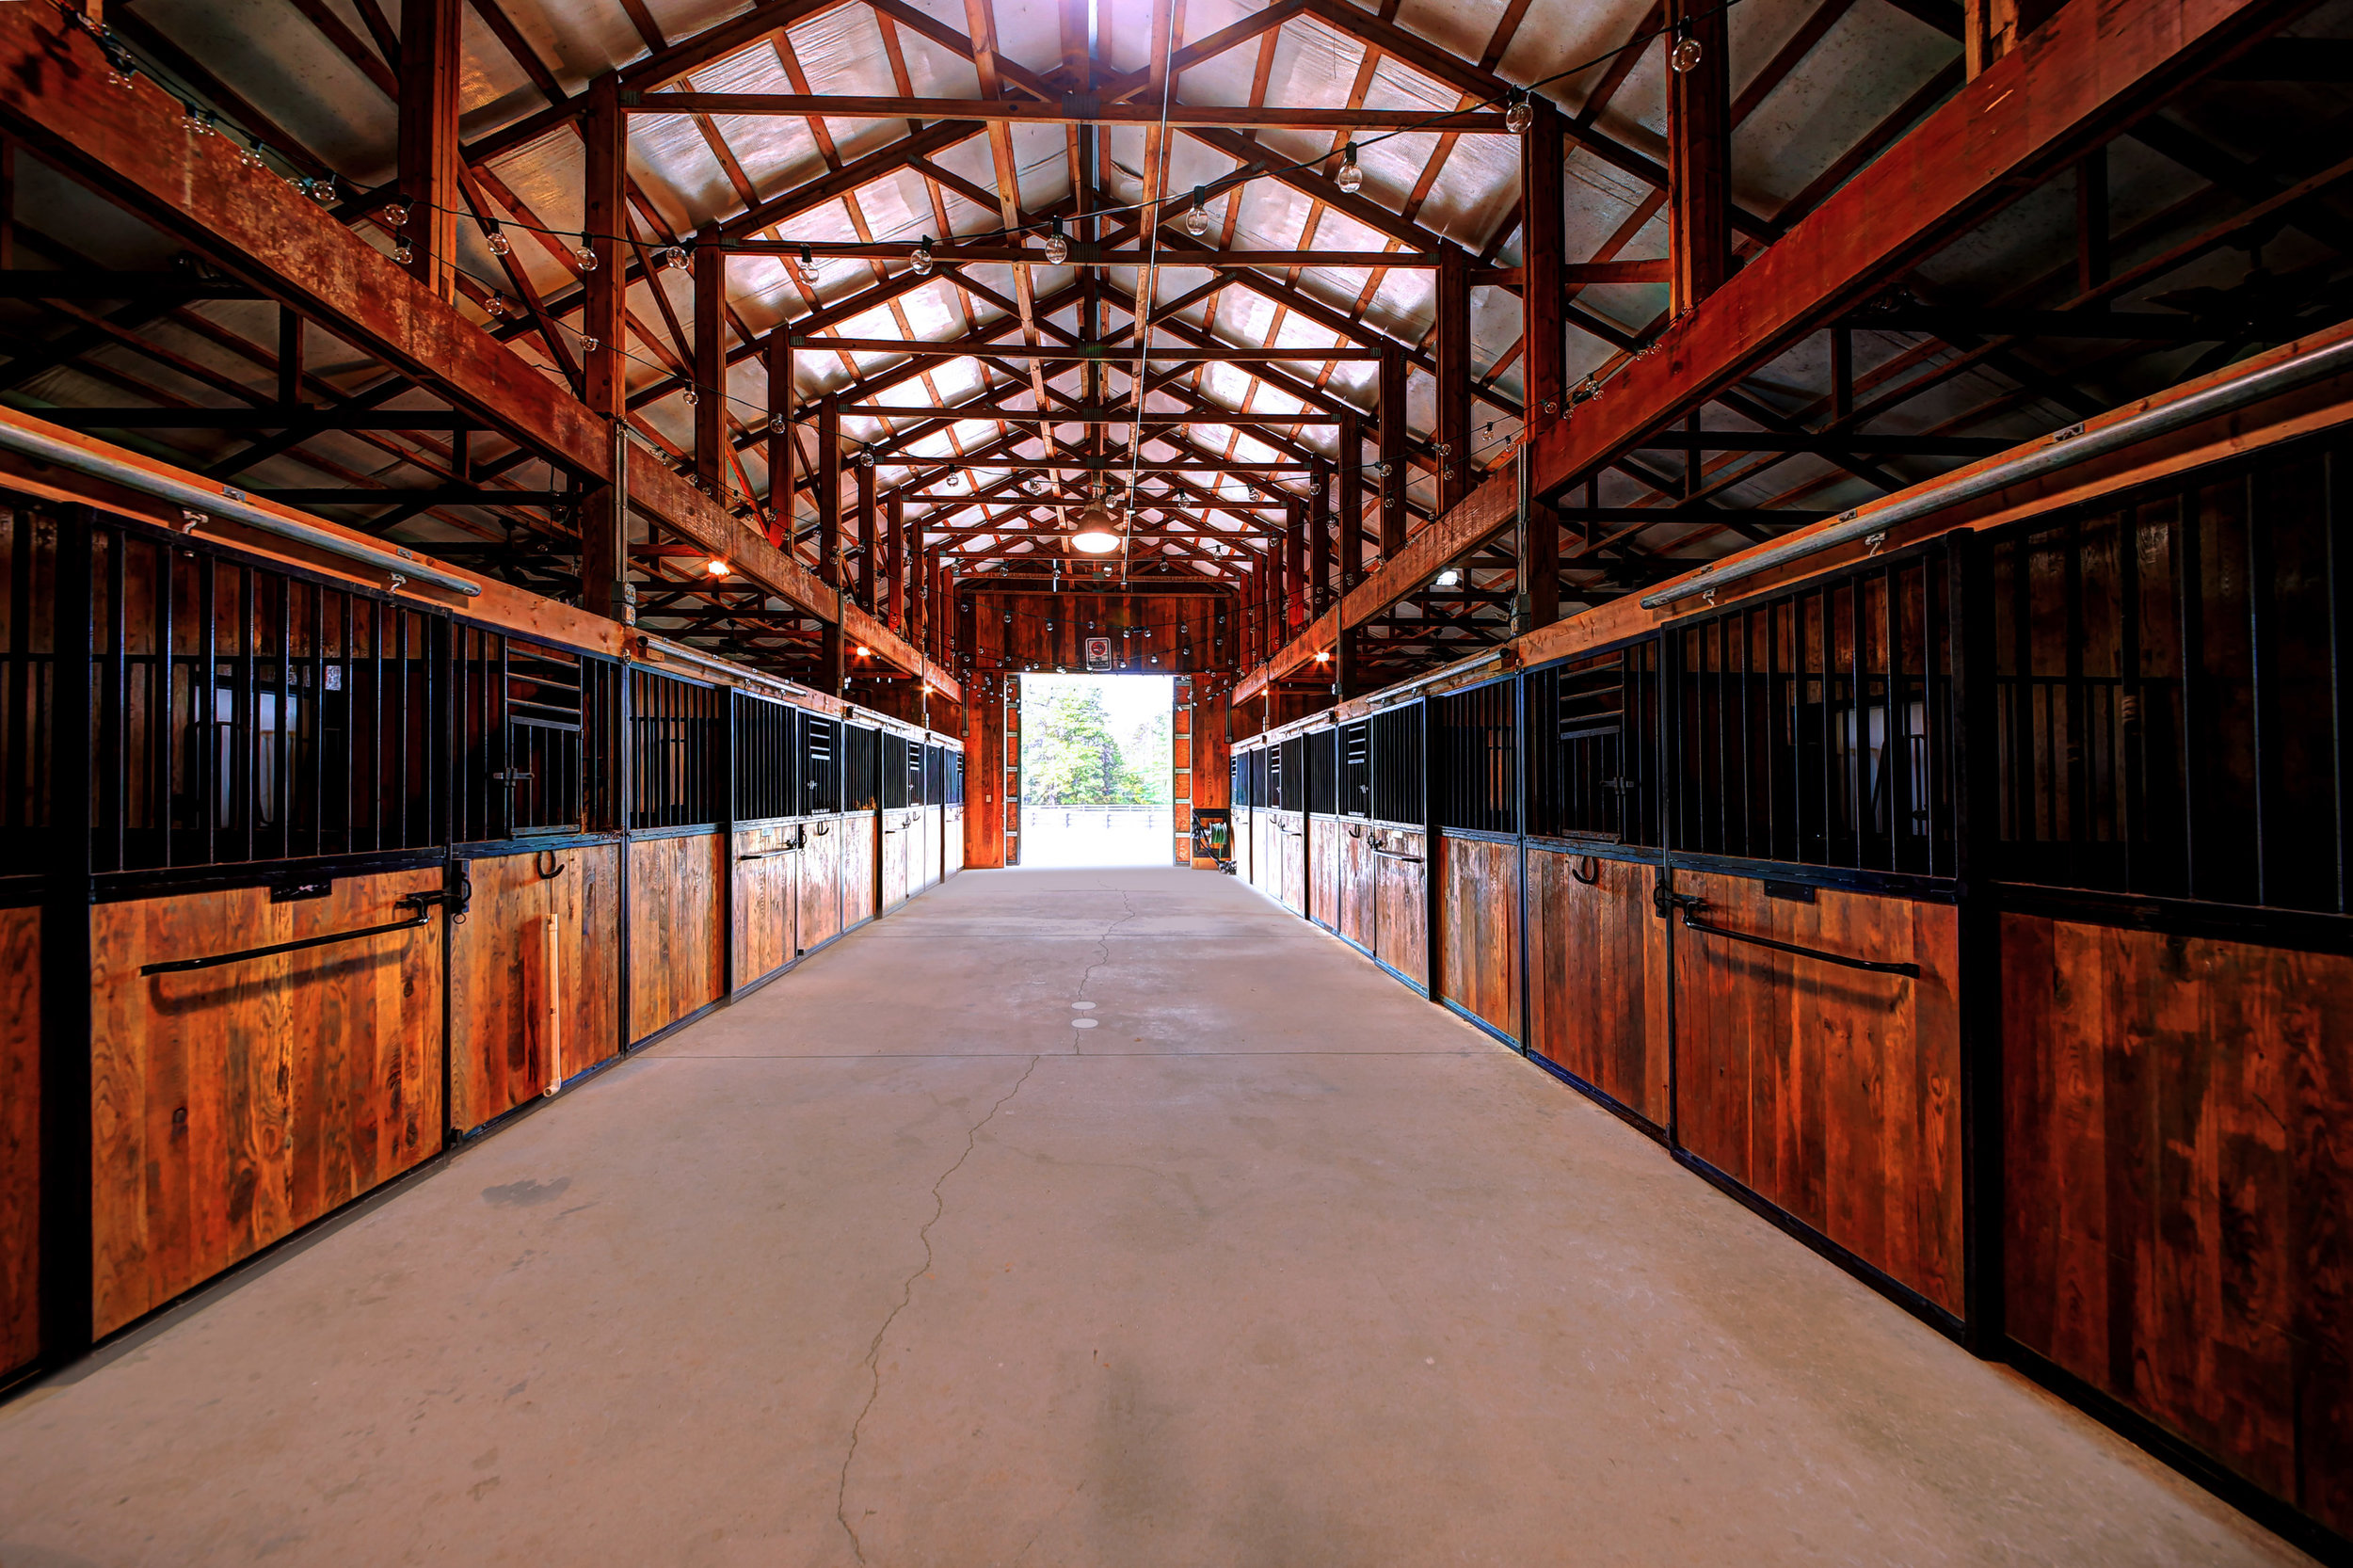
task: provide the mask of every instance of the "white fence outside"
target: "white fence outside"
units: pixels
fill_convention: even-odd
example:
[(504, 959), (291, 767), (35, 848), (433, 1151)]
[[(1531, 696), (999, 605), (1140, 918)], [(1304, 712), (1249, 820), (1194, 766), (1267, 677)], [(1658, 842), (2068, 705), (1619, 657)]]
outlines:
[(1025, 804), (1020, 809), (1019, 865), (1052, 867), (1172, 864), (1176, 857), (1174, 813), (1169, 805), (1105, 806), (1041, 806)]

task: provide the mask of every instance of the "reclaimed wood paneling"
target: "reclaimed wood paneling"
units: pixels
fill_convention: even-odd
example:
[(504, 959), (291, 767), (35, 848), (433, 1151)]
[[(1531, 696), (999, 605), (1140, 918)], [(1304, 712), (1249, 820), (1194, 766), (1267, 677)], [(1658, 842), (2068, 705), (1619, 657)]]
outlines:
[(723, 988), (721, 903), (725, 839), (717, 833), (631, 840), (629, 880), (630, 1026), (633, 1044), (720, 998)]
[(1307, 818), (1309, 881), (1312, 891), (1310, 906), (1316, 922), (1337, 929), (1341, 893), (1346, 825), (1337, 819), (1327, 817)]
[(1273, 814), (1281, 831), (1281, 902), (1295, 913), (1305, 914), (1309, 910), (1308, 849), (1304, 812), (1287, 810)]
[(1378, 860), (1370, 846), (1379, 830), (1362, 820), (1344, 820), (1340, 831), (1340, 865), (1337, 929), (1341, 936), (1369, 951), (1375, 938)]
[(1821, 888), (1811, 903), (1769, 896), (1758, 880), (1677, 871), (1676, 891), (1705, 900), (1702, 919), (1726, 928), (1861, 958), (1920, 965), (1919, 979), (1861, 971), (1678, 928), (1673, 932), (1677, 1132), (1689, 1150), (1905, 1286), (1951, 1311), (1961, 1311), (1962, 1280), (1956, 911), (1949, 905)]
[(0, 1375), (28, 1364), (39, 1354), (39, 1260), (40, 1189), (40, 946), (41, 911), (37, 906), (0, 909), (0, 970), (9, 981), (0, 992)]
[(1514, 1040), (1519, 1032), (1519, 850), (1516, 844), (1440, 835), (1440, 995)]
[(970, 677), (971, 697), (966, 708), (967, 720), (964, 734), (967, 760), (964, 839), (958, 849), (962, 864), (979, 868), (998, 868), (1005, 864), (1004, 808), (1000, 797), (1005, 785), (1007, 696), (1015, 678), (998, 674), (976, 674)]
[(1379, 827), (1368, 832), (1376, 855), (1374, 955), (1417, 986), (1424, 984), (1428, 959), (1428, 933), (1426, 834)]
[(440, 915), (414, 929), (209, 969), (141, 977), (141, 966), (394, 922), (406, 917), (396, 899), (441, 886), (438, 869), (339, 879), (328, 898), (271, 904), (267, 888), (252, 888), (97, 905), (92, 909), (92, 1192), (94, 1321), (101, 1335), (120, 1327), (440, 1151), (443, 1135)]
[(618, 1053), (618, 845), (595, 845), (477, 859), (466, 863), (473, 892), (467, 920), (452, 928), (450, 966), (451, 1084), (450, 1126), (468, 1132), (547, 1089), (553, 1070), (566, 1080)]
[(798, 954), (797, 925), (804, 824), (790, 824), (738, 831), (735, 836), (731, 937), (734, 983), (740, 990), (789, 963)]
[(959, 596), (972, 607), (973, 656), (976, 672), (1017, 672), (1027, 667), (1075, 672), (1090, 669), (1085, 644), (1090, 637), (1109, 640), (1111, 663), (1097, 667), (1112, 672), (1166, 675), (1235, 665), (1239, 650), (1215, 624), (1232, 594), (1144, 594), (1099, 592), (1084, 581), (1069, 584), (1064, 592), (971, 592)]
[(1669, 929), (1654, 911), (1651, 892), (1657, 870), (1649, 865), (1529, 847), (1527, 855), (1529, 1048), (1660, 1128), (1669, 1116)]
[(911, 862), (920, 831), (919, 814), (910, 810), (884, 811), (879, 830), (881, 887), (881, 907), (887, 913), (909, 897)]
[(2008, 1329), (2017, 1339), (2340, 1532), (2353, 1535), (2353, 958), (2008, 914), (2001, 918)]
[(799, 942), (804, 952), (874, 914), (873, 889), (876, 817), (871, 810), (833, 817), (811, 824), (803, 865)]

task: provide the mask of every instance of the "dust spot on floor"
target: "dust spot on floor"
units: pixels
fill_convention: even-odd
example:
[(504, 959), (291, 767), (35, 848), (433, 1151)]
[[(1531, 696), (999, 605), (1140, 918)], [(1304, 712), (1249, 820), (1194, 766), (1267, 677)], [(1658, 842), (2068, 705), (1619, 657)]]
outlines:
[(535, 1207), (553, 1201), (568, 1189), (570, 1177), (565, 1176), (544, 1183), (529, 1179), (484, 1189), (481, 1195), (486, 1202), (498, 1207)]

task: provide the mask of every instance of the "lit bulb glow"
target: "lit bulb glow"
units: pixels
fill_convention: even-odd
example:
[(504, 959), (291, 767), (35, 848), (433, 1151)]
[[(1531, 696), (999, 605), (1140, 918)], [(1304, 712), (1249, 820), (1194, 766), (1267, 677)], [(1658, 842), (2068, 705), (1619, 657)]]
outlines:
[(1106, 555), (1118, 548), (1119, 541), (1116, 535), (1106, 530), (1085, 532), (1073, 536), (1072, 546), (1080, 552), (1092, 555)]
[(731, 567), (726, 560), (714, 557), (708, 560), (705, 567), (707, 574), (714, 578), (728, 576), (731, 571)]
[(1459, 584), (1461, 578), (1460, 572), (1455, 568), (1449, 568), (1441, 571), (1434, 580), (1434, 584), (1439, 587), (1453, 587)]
[(856, 656), (863, 658), (871, 656), (871, 648), (865, 645), (858, 645), (855, 649)]

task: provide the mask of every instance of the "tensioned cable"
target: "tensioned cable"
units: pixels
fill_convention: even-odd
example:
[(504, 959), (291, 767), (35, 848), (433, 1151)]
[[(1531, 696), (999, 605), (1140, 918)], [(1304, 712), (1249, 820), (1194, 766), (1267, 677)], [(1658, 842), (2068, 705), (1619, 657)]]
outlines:
[[(1130, 397), (1133, 405), (1127, 492), (1130, 500), (1127, 524), (1121, 531), (1120, 584), (1128, 585), (1133, 521), (1132, 498), (1136, 495), (1148, 375), (1149, 345), (1152, 333), (1160, 223), (1149, 225), (1145, 261), (1138, 289), (1132, 296), (1136, 310), (1134, 324), (1138, 342), (1136, 363), (1131, 375)], [(1157, 183), (1164, 188), (1170, 161), (1168, 124), (1176, 71), (1172, 69), (1176, 9), (1175, 0), (1160, 0), (1168, 17), (1160, 48), (1162, 92), (1157, 145), (1160, 166), (1154, 172)]]

